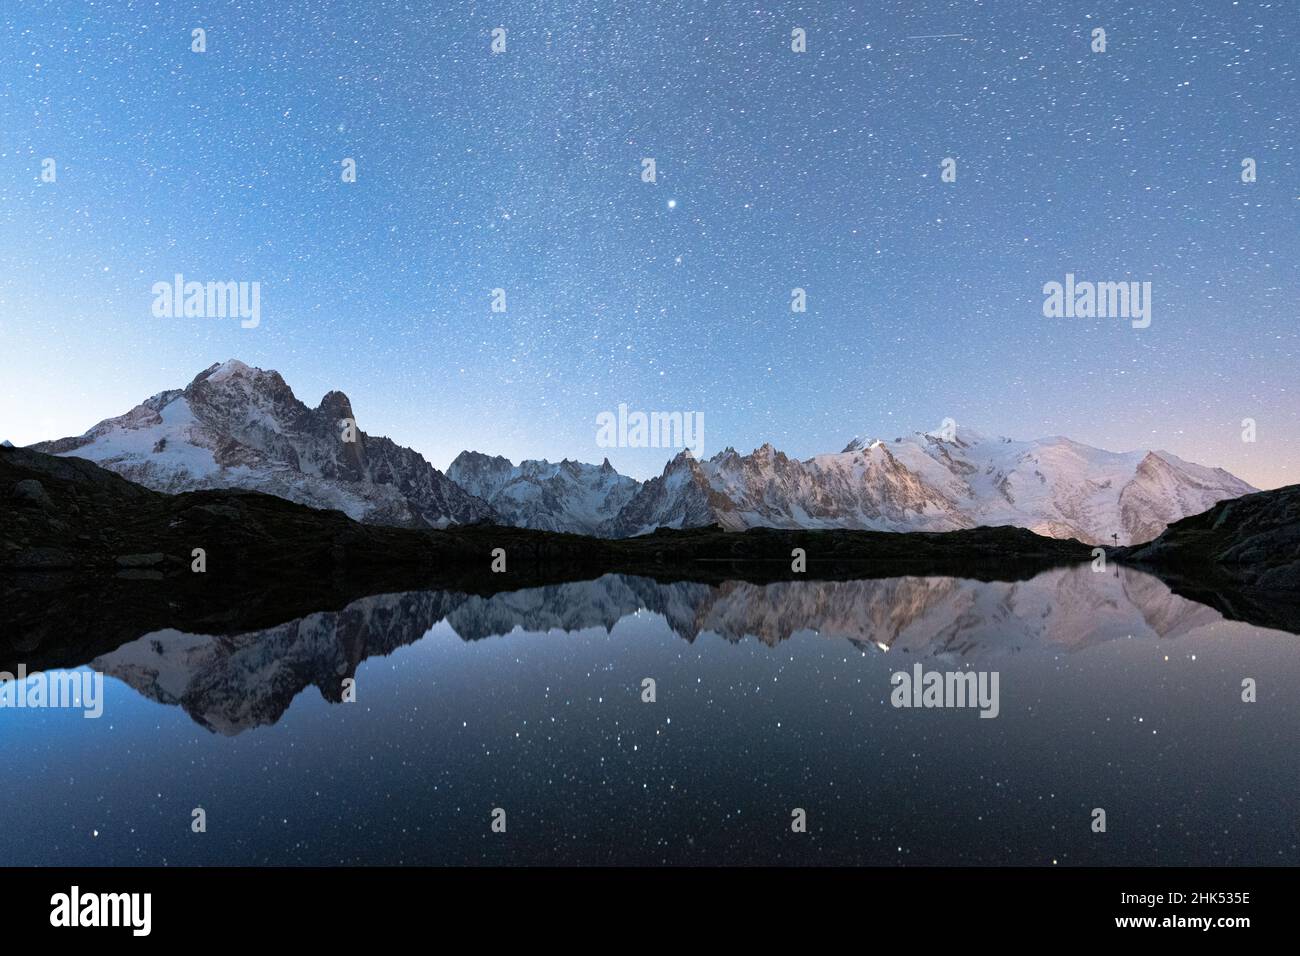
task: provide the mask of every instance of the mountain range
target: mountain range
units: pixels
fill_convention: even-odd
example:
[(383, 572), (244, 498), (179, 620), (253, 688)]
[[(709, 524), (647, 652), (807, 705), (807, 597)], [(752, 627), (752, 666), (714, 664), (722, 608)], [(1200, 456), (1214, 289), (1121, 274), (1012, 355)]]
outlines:
[(501, 520), (491, 507), (453, 482), (414, 451), (383, 437), (371, 437), (357, 427), (351, 436), (344, 429), (355, 420), (349, 399), (341, 392), (329, 391), (314, 409), (298, 400), (278, 372), (256, 369), (232, 359), (202, 371), (185, 388), (159, 392), (121, 416), (101, 421), (85, 434), (30, 446), (44, 453), (86, 458), (148, 488), (169, 493), (214, 488), (239, 488), (259, 491), (318, 508), (340, 510), (358, 521), (396, 526), (441, 528), (451, 524)]
[(565, 459), (556, 465), (544, 460), (527, 460), (515, 465), (503, 457), (466, 451), (458, 455), (447, 471), (447, 476), (470, 493), (489, 502), (504, 521), (510, 525), (548, 531), (609, 535), (619, 513), (637, 492), (641, 482), (617, 472), (606, 459), (598, 466)]
[(731, 447), (704, 461), (685, 450), (668, 462), (661, 476), (642, 482), (619, 473), (608, 463), (522, 461), (465, 451), (444, 474), (411, 449), (360, 430), (347, 395), (331, 390), (314, 409), (298, 400), (278, 372), (257, 369), (233, 359), (202, 371), (185, 388), (165, 391), (77, 436), (31, 445), (37, 452), (86, 458), (152, 489), (171, 493), (208, 488), (240, 488), (261, 491), (375, 524), (436, 528), (480, 522), (608, 537), (634, 536), (655, 531), (717, 525), (730, 531), (756, 527), (901, 531), (947, 531), (986, 526), (1019, 526), (1046, 536), (1098, 543), (1138, 544), (1153, 539), (1172, 522), (1257, 490), (1222, 469), (1193, 464), (1164, 451), (1108, 452), (1059, 436), (1029, 441), (987, 436), (965, 427), (886, 440), (853, 438), (842, 451), (798, 461), (767, 444), (744, 456)]
[(1127, 570), (1123, 575), (1093, 574), (1086, 566), (1048, 570), (1028, 581), (984, 583), (949, 577), (907, 577), (839, 582), (791, 581), (762, 585), (738, 581), (715, 585), (686, 581), (665, 583), (614, 573), (592, 580), (483, 595), (441, 590), (379, 594), (360, 599), (339, 610), (318, 612), (266, 629), (217, 636), (167, 629), (151, 632), (89, 661), (91, 668), (117, 678), (152, 700), (184, 708), (201, 727), (227, 736), (278, 722), (298, 694), (314, 685), (328, 701), (339, 702), (343, 677), (355, 676), (361, 663), (418, 641), (443, 621), (464, 641), (481, 640), (524, 631), (531, 634), (578, 633), (593, 627), (610, 633), (621, 621), (645, 612), (662, 617), (672, 631), (690, 643), (707, 633), (734, 643), (753, 638), (772, 648), (799, 633), (815, 632), (823, 638), (847, 641), (861, 653), (895, 652), (914, 660), (944, 660), (960, 665), (991, 664), (1012, 654), (1077, 652), (1115, 639), (1175, 638), (1223, 621), (1216, 610), (1176, 596), (1156, 578)]

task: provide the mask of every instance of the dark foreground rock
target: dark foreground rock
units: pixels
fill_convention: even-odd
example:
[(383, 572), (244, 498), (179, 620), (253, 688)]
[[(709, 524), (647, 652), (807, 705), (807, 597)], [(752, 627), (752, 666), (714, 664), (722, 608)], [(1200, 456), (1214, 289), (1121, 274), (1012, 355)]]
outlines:
[(1177, 521), (1156, 539), (1143, 545), (1111, 550), (1114, 559), (1158, 574), (1178, 594), (1214, 606), (1229, 618), (1300, 632), (1300, 484), (1221, 502), (1206, 512)]

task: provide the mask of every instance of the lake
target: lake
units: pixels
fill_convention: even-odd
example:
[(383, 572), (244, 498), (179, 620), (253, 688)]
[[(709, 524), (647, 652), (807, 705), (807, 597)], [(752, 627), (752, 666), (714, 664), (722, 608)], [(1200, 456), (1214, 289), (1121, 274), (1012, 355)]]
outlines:
[[(1008, 583), (925, 576), (839, 582), (668, 584), (621, 575), (484, 597), (443, 591), (377, 595), (259, 632), (224, 637), (157, 630), (84, 664), (104, 674), (103, 715), (92, 720), (73, 709), (0, 709), (0, 754), (10, 774), (0, 797), (0, 852), (9, 865), (406, 864), (1300, 865), (1300, 636), (1232, 622), (1139, 571), (1083, 565)], [(891, 674), (924, 671), (996, 673), (1000, 702), (994, 720), (972, 707), (895, 707)], [(207, 830), (193, 832), (194, 808), (202, 808)], [(1245, 680), (1255, 681), (1256, 701), (1242, 701)]]

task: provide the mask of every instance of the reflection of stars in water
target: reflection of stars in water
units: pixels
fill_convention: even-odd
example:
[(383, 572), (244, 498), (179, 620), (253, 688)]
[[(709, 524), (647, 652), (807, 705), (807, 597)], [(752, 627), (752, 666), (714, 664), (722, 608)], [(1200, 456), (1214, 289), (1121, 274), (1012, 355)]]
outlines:
[[(911, 626), (887, 654), (876, 650), (877, 629), (852, 626), (853, 644), (844, 643), (838, 627), (754, 637), (767, 614), (741, 615), (740, 592), (731, 585), (708, 597), (709, 622), (732, 635), (694, 631), (699, 615), (682, 617), (682, 633), (670, 630), (663, 616), (640, 609), (609, 627), (603, 614), (573, 618), (565, 603), (543, 615), (567, 624), (545, 633), (497, 617), (497, 605), (517, 606), (521, 594), (455, 605), (455, 625), (430, 626), (427, 614), (441, 613), (443, 594), (404, 595), (400, 622), (376, 614), (393, 606), (391, 596), (365, 599), (344, 616), (369, 621), (365, 646), (389, 653), (355, 669), (374, 711), (337, 706), (310, 693), (296, 699), (276, 729), (258, 738), (170, 737), (191, 718), (160, 725), (151, 700), (123, 718), (162, 748), (150, 758), (191, 787), (218, 785), (224, 812), (250, 821), (236, 834), (213, 833), (201, 841), (169, 823), (180, 804), (158, 792), (135, 859), (282, 859), (303, 862), (601, 862), (615, 852), (628, 862), (809, 862), (902, 863), (1020, 861), (1085, 864), (1169, 852), (1182, 859), (1233, 853), (1213, 816), (1215, 808), (1237, 800), (1237, 827), (1272, 833), (1276, 822), (1245, 787), (1220, 783), (1192, 820), (1203, 835), (1161, 833), (1159, 795), (1188, 758), (1176, 733), (1154, 746), (1155, 725), (1187, 721), (1177, 702), (1202, 708), (1223, 679), (1211, 649), (1246, 626), (1222, 624), (1178, 639), (1173, 673), (1149, 648), (1155, 642), (1117, 629), (1078, 654), (1069, 628), (1020, 652), (1019, 639), (982, 637), (978, 657), (939, 663), (928, 630)], [(909, 667), (914, 656), (940, 669), (988, 666), (1001, 670), (1005, 707), (998, 721), (981, 721), (972, 713), (898, 711), (889, 704), (890, 672)], [(1142, 835), (1099, 844), (1072, 814), (1092, 806), (1099, 781), (1121, 783), (1144, 809)], [(864, 586), (825, 585), (826, 596), (777, 590), (794, 607), (865, 607)], [(131, 856), (111, 816), (119, 801), (95, 808), (108, 814), (93, 855)], [(510, 836), (499, 839), (488, 830), (483, 803), (509, 811)], [(1254, 747), (1239, 754), (1254, 770), (1274, 763), (1286, 742), (1278, 737), (1274, 751)], [(788, 813), (793, 805), (808, 810), (808, 833), (791, 834)], [(1219, 723), (1240, 706), (1228, 694), (1204, 723)], [(1264, 663), (1233, 644), (1231, 671)], [(569, 598), (580, 608), (607, 608), (583, 588)], [(658, 701), (642, 701), (639, 680), (657, 678)], [(1136, 699), (1145, 711), (1123, 726), (1121, 706)], [(133, 787), (114, 795), (142, 814)], [(1007, 841), (1007, 820), (1026, 825), (1013, 844)], [(312, 838), (325, 827), (338, 836), (325, 844)], [(74, 795), (64, 812), (86, 813)], [(611, 584), (617, 595), (641, 582)], [(825, 624), (822, 610), (803, 623)], [(616, 851), (602, 834), (618, 833)], [(333, 662), (335, 643), (320, 645)]]

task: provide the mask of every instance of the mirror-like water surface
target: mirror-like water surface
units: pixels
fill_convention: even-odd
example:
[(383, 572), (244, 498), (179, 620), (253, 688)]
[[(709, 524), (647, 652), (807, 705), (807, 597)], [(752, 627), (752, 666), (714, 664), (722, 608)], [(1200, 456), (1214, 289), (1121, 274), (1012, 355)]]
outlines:
[[(442, 591), (379, 595), (263, 631), (230, 637), (155, 631), (86, 664), (106, 675), (102, 718), (56, 709), (0, 709), (0, 752), (14, 782), (0, 793), (0, 850), (10, 864), (691, 863), (988, 864), (1300, 864), (1299, 637), (1225, 621), (1215, 610), (1173, 595), (1159, 580), (1127, 569), (1098, 574), (1085, 567), (1052, 570), (1022, 583), (915, 577), (851, 582), (668, 584), (622, 576), (481, 597)], [(897, 708), (891, 704), (891, 673), (925, 670), (997, 672), (1000, 701), (996, 720), (968, 708)], [(491, 832), (493, 808), (506, 810), (506, 833)], [(1092, 832), (1093, 808), (1106, 810), (1106, 833)], [(807, 813), (807, 833), (791, 832), (796, 807)], [(206, 811), (207, 832), (190, 831), (196, 807)], [(1257, 681), (1257, 702), (1241, 700), (1246, 678)], [(344, 678), (355, 678), (356, 702), (344, 702)], [(655, 701), (643, 701), (645, 678), (654, 679)]]

